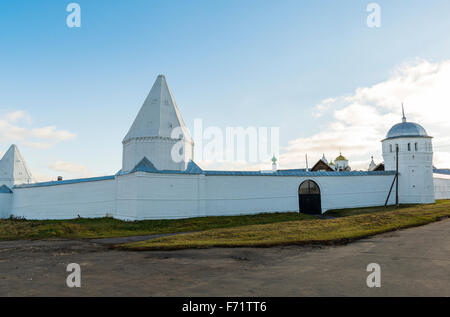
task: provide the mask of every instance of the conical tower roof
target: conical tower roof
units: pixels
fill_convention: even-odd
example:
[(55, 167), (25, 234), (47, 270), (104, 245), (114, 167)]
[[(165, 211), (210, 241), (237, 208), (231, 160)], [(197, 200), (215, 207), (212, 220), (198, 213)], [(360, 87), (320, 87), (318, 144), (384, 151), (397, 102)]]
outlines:
[(374, 161), (373, 156), (371, 158), (371, 162), (370, 162), (368, 170), (371, 171), (376, 167), (376, 165)]
[(11, 146), (0, 161), (0, 185), (4, 184), (10, 187), (16, 184), (27, 183), (32, 183), (32, 176), (17, 146), (12, 144)]
[(170, 138), (173, 129), (180, 127), (184, 139), (190, 142), (193, 142), (186, 128), (175, 100), (164, 75), (159, 75), (150, 91), (131, 127), (124, 139), (123, 144), (133, 138), (152, 137), (161, 137)]

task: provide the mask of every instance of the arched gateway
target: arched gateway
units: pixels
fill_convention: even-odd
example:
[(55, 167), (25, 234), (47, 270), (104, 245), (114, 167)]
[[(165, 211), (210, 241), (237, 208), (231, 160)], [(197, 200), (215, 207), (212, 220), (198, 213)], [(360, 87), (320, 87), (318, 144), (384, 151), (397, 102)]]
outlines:
[(306, 180), (300, 185), (298, 190), (299, 200), (299, 210), (301, 213), (312, 214), (322, 214), (321, 201), (321, 195), (319, 186), (314, 181), (310, 180)]

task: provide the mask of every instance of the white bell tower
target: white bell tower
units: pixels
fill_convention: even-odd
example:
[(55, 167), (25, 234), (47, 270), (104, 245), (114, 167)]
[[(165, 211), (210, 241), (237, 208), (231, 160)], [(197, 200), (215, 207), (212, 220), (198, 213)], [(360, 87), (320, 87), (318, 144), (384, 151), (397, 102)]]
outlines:
[(164, 75), (159, 75), (126, 136), (123, 141), (123, 161), (122, 172), (130, 171), (140, 162), (146, 157), (154, 166), (157, 170), (171, 170), (184, 171), (189, 161), (193, 159), (193, 154), (194, 144), (184, 123), (174, 98)]
[(398, 146), (399, 152), (399, 203), (404, 204), (412, 204), (417, 203), (422, 204), (435, 203), (432, 162), (433, 160), (432, 137), (428, 135), (425, 129), (417, 123), (407, 122), (403, 109), (403, 114), (402, 123), (396, 124), (390, 129), (386, 137), (382, 142), (382, 149), (385, 166), (385, 170), (391, 171), (396, 169), (396, 149)]

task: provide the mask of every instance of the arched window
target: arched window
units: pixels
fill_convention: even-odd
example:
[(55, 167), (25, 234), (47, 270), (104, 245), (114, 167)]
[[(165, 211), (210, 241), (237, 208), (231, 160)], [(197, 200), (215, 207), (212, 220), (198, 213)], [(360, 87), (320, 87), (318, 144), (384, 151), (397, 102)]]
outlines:
[(408, 143), (408, 151), (411, 151), (411, 145), (412, 144)]
[(418, 151), (418, 144), (416, 141), (415, 146), (415, 151)]
[(393, 148), (392, 144), (388, 145), (390, 146), (390, 152), (392, 153), (393, 152)]

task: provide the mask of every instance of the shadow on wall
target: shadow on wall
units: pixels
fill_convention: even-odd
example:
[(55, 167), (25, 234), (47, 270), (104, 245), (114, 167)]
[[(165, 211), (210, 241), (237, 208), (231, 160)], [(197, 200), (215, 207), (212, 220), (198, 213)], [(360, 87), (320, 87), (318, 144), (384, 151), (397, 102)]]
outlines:
[(12, 194), (12, 192), (7, 186), (3, 185), (1, 186), (0, 187), (0, 218), (2, 219), (9, 218), (11, 214)]

